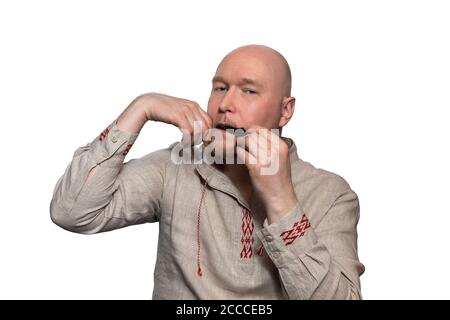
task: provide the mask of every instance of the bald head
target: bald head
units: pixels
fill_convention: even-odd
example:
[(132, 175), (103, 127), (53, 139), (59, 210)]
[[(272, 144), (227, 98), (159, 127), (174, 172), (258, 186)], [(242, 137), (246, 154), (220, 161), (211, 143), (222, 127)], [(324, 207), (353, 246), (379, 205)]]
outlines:
[(254, 125), (270, 129), (280, 129), (288, 123), (293, 114), (295, 106), (295, 97), (291, 97), (291, 71), (285, 58), (277, 51), (266, 46), (258, 45), (247, 45), (236, 49), (226, 55), (220, 63), (212, 80), (212, 88), (208, 104), (208, 113), (215, 123), (224, 123), (237, 128), (250, 128)]
[(241, 64), (252, 65), (259, 69), (258, 71), (261, 77), (270, 77), (282, 96), (287, 97), (291, 96), (291, 90), (292, 80), (291, 71), (288, 63), (284, 56), (277, 51), (269, 47), (261, 45), (248, 45), (237, 48), (226, 55), (218, 66), (218, 70), (225, 65), (232, 63), (243, 66)]

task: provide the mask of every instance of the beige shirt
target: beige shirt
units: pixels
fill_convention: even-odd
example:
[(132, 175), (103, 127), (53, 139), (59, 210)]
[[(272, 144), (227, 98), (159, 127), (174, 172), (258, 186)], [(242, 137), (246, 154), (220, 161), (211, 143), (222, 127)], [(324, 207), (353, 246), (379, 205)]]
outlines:
[[(146, 156), (123, 163), (126, 154), (138, 136), (119, 130), (115, 121), (92, 141), (74, 152), (72, 161), (56, 185), (50, 207), (51, 218), (58, 225), (73, 232), (91, 234), (147, 222), (159, 222), (159, 236), (157, 258), (154, 275), (153, 299), (361, 299), (359, 276), (364, 272), (364, 267), (359, 261), (357, 251), (357, 225), (359, 217), (359, 204), (357, 196), (344, 179), (337, 175), (314, 167), (298, 157), (296, 146), (292, 139), (283, 138), (289, 145), (292, 179), (298, 202), (281, 220), (268, 225), (264, 208), (256, 197), (249, 204), (228, 177), (214, 167), (205, 163), (189, 164), (177, 164), (171, 161), (171, 151), (179, 142), (172, 143), (168, 148), (150, 153)], [(87, 180), (89, 172), (95, 166), (97, 172)]]

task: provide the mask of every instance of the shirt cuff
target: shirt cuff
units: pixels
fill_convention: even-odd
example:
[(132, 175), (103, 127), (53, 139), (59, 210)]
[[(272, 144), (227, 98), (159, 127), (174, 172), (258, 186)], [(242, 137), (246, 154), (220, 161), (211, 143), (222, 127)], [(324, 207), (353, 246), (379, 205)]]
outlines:
[(92, 156), (96, 166), (108, 160), (108, 166), (114, 166), (121, 165), (127, 153), (128, 153), (138, 136), (138, 133), (131, 133), (121, 130), (117, 125), (117, 118), (107, 127), (91, 142), (91, 147), (93, 151)]
[(293, 263), (298, 263), (299, 257), (316, 244), (318, 240), (316, 235), (305, 212), (303, 210), (297, 201), (297, 204), (279, 220), (269, 225), (266, 217), (263, 224), (263, 228), (255, 233), (263, 244), (267, 253), (278, 269)]

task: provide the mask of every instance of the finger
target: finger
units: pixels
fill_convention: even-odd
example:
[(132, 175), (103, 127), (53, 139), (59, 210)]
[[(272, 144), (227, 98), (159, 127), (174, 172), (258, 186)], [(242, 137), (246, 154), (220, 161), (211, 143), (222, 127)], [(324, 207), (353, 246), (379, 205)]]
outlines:
[(205, 134), (203, 138), (204, 145), (210, 145), (217, 149), (224, 150), (224, 152), (229, 152), (234, 154), (236, 145), (236, 136), (233, 134), (226, 131), (215, 128), (210, 128)]
[(201, 121), (202, 121), (203, 125), (202, 130), (207, 130), (203, 128), (208, 128), (212, 126), (212, 122), (209, 116), (204, 116), (207, 115), (203, 109), (199, 106), (199, 104), (194, 101), (184, 99), (184, 104), (192, 111), (195, 116), (196, 120)]
[(251, 133), (257, 132), (262, 129), (265, 129), (265, 127), (260, 126), (256, 125), (252, 125), (246, 129), (246, 133), (250, 134)]
[(250, 153), (255, 157), (257, 157), (258, 149), (257, 142), (258, 144), (258, 137), (259, 135), (257, 131), (250, 131), (252, 132), (246, 131), (247, 134), (241, 138), (238, 138), (238, 145), (244, 147), (245, 150)]
[(265, 128), (253, 128), (249, 130), (247, 130), (245, 138), (245, 146), (246, 150), (256, 157), (258, 156), (258, 155), (261, 151), (265, 151), (266, 144), (265, 142), (266, 136), (265, 131), (264, 133)]
[(191, 110), (195, 118), (194, 128), (194, 132), (195, 136), (194, 139), (196, 143), (200, 143), (202, 139), (203, 134), (211, 127), (208, 121), (210, 121), (207, 116), (204, 115), (204, 111), (198, 106), (194, 106)]
[(211, 128), (206, 124), (204, 119), (202, 117), (202, 121), (196, 122), (196, 126), (194, 126), (194, 132), (196, 136), (195, 135), (196, 142), (198, 139), (198, 143), (200, 143), (205, 140), (205, 136), (207, 135)]
[(245, 137), (244, 146), (247, 151), (254, 157), (256, 158), (259, 164), (265, 165), (270, 163), (271, 154), (271, 150), (270, 141), (268, 137), (267, 129), (262, 128), (252, 132), (247, 136)]
[(181, 125), (179, 128), (182, 133), (182, 137), (181, 142), (183, 146), (193, 145), (192, 144), (192, 142), (193, 140), (191, 136), (191, 129), (188, 127), (190, 126), (189, 121), (185, 120), (183, 120), (181, 121)]
[(261, 143), (257, 143), (260, 141), (264, 141), (262, 140), (258, 140), (263, 138), (260, 137), (266, 138), (267, 135), (266, 132), (268, 129), (264, 127), (256, 125), (253, 125), (247, 129), (246, 132), (245, 137), (250, 137), (246, 141), (246, 146), (247, 150), (251, 152), (255, 157), (260, 147), (259, 144), (264, 145)]
[(237, 147), (236, 145), (236, 153), (238, 164), (244, 164), (248, 167), (250, 167), (257, 164), (257, 158), (249, 152), (243, 147), (238, 145)]
[(212, 120), (208, 114), (208, 113), (204, 111), (204, 110), (199, 107), (198, 110), (201, 115), (203, 118), (206, 124), (207, 125), (205, 130), (212, 128)]
[(195, 117), (193, 113), (188, 108), (184, 113), (184, 119), (182, 119), (183, 127), (184, 125), (185, 132), (183, 132), (183, 139), (186, 140), (191, 140), (189, 141), (191, 145), (194, 143), (194, 139), (193, 135), (194, 131), (194, 125)]

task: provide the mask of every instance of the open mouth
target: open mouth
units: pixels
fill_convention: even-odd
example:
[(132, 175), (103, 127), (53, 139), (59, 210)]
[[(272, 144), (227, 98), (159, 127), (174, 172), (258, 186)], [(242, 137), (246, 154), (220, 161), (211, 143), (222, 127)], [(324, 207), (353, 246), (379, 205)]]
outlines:
[(241, 136), (245, 135), (245, 131), (246, 132), (244, 128), (237, 128), (229, 125), (223, 124), (217, 124), (215, 127), (215, 128), (226, 131), (237, 136)]

